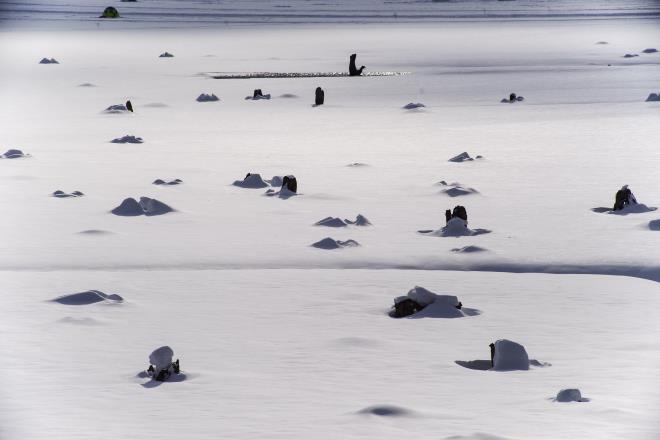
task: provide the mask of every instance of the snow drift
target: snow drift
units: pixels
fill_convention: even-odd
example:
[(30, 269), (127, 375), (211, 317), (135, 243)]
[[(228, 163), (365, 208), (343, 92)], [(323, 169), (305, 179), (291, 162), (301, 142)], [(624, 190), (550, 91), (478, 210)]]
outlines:
[(123, 298), (119, 295), (115, 294), (106, 294), (97, 290), (91, 290), (83, 292), (60, 296), (50, 301), (66, 305), (87, 305), (100, 302), (113, 303), (119, 303), (123, 302)]

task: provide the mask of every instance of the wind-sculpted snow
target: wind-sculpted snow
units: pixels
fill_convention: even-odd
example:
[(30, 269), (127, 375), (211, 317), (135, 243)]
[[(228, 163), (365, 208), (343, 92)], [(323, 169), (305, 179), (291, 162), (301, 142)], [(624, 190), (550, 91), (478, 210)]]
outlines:
[(107, 107), (104, 111), (104, 113), (113, 114), (121, 114), (130, 113), (130, 112), (126, 106), (127, 105), (121, 104), (117, 104)]
[(470, 156), (467, 152), (463, 152), (449, 159), (450, 162), (460, 163), (468, 161), (473, 161), (476, 159), (480, 159), (484, 158), (480, 155), (475, 156), (474, 158)]

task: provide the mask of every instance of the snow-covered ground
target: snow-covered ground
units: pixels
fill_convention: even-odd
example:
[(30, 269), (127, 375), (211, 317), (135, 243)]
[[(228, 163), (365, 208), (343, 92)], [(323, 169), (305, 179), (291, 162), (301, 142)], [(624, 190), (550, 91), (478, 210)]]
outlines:
[[(251, 18), (226, 26), (221, 16), (241, 2), (208, 4), (214, 26), (192, 30), (181, 16), (200, 13), (202, 2), (115, 3), (126, 18), (111, 22), (78, 16), (108, 6), (102, 2), (3, 3), (0, 33), (0, 153), (18, 148), (29, 156), (0, 160), (0, 280), (0, 358), (0, 439), (301, 438), (659, 439), (660, 288), (659, 211), (614, 215), (590, 210), (613, 205), (615, 192), (626, 183), (645, 206), (660, 207), (659, 103), (644, 100), (660, 90), (660, 53), (642, 53), (646, 48), (660, 48), (660, 23), (655, 2), (560, 2), (551, 18), (529, 9), (525, 19), (512, 19), (519, 9), (534, 2), (364, 3), (372, 19), (356, 19), (356, 3), (340, 2), (315, 18), (287, 17), (294, 25), (263, 25)], [(416, 285), (453, 296), (483, 314), (458, 319), (392, 319), (386, 315), (391, 303)], [(476, 371), (454, 362), (489, 359), (489, 343), (506, 338), (523, 344), (531, 358), (553, 365), (517, 372)], [(218, 80), (214, 72), (346, 72), (350, 53), (371, 72), (406, 72), (398, 76)], [(166, 343), (174, 349), (187, 380), (153, 387), (135, 375), (148, 366), (148, 353)], [(269, 181), (273, 176), (296, 175), (299, 196), (264, 197), (265, 190), (233, 186), (250, 171)], [(471, 228), (492, 231), (478, 236), (444, 237), (417, 232), (445, 226), (444, 210), (465, 205)], [(176, 210), (163, 215), (122, 217), (109, 213), (126, 198), (159, 200)], [(125, 302), (68, 306), (49, 300), (90, 289), (121, 296)], [(479, 3), (509, 18), (447, 21), (460, 7), (475, 12)], [(363, 214), (373, 226), (315, 227), (326, 216), (353, 219)], [(559, 403), (550, 400), (564, 388), (579, 388), (589, 402)], [(377, 15), (391, 8), (420, 19), (386, 24)], [(326, 237), (361, 245), (330, 250), (310, 246)], [(440, 181), (476, 190), (471, 194), (450, 198)], [(135, 112), (106, 113), (105, 108), (131, 100)], [(448, 160), (464, 151), (481, 159), (457, 163)], [(317, 86), (325, 90), (325, 105), (312, 107)], [(84, 192), (82, 197), (51, 197), (55, 190)], [(143, 144), (109, 142), (126, 135), (142, 138)], [(303, 15), (308, 2), (281, 2)], [(271, 100), (244, 100), (259, 87)], [(526, 99), (512, 104), (499, 103), (513, 91)], [(257, 1), (249, 11), (269, 11), (275, 4)], [(196, 102), (201, 93), (217, 95), (218, 102)], [(176, 185), (153, 185), (155, 179), (183, 181)], [(451, 252), (469, 245), (484, 252)], [(401, 108), (412, 101), (426, 106), (411, 110)], [(55, 58), (60, 64), (38, 64), (42, 58)], [(434, 20), (428, 8), (440, 9)]]

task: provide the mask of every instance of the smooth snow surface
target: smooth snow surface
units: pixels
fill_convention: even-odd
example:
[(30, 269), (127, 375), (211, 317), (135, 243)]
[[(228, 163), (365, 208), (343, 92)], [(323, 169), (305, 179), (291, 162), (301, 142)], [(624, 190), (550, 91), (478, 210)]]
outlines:
[[(148, 0), (118, 4), (122, 19), (97, 19), (110, 1), (4, 1), (0, 6), (0, 153), (14, 147), (33, 154), (26, 160), (0, 160), (0, 243), (0, 439), (5, 440), (216, 440), (504, 439), (509, 440), (654, 440), (660, 437), (660, 283), (660, 234), (650, 229), (659, 212), (596, 216), (589, 208), (614, 203), (612, 190), (627, 182), (648, 207), (660, 206), (659, 106), (643, 99), (660, 89), (660, 56), (639, 51), (660, 46), (660, 6), (651, 0), (539, 1), (256, 1), (240, 2)], [(386, 314), (392, 299), (416, 285), (455, 296), (484, 313), (462, 319), (392, 319)], [(487, 226), (493, 233), (440, 239), (416, 233), (420, 228), (441, 228), (449, 201), (433, 183), (442, 178), (480, 190), (481, 196), (465, 196), (471, 227)], [(530, 361), (529, 371), (490, 372), (488, 344), (502, 337), (525, 344), (531, 356), (553, 364)], [(153, 349), (166, 344), (183, 357), (185, 373), (160, 386), (139, 375)], [(269, 176), (296, 175), (302, 195), (285, 200), (229, 185), (254, 169), (279, 193)], [(92, 288), (122, 295), (126, 302), (67, 306), (48, 300)], [(336, 72), (337, 76), (212, 79), (213, 73)], [(328, 215), (346, 220), (361, 212), (375, 224), (371, 227), (321, 228), (313, 224)], [(589, 404), (558, 404), (550, 399), (569, 385), (588, 392)], [(345, 77), (351, 52), (372, 72), (410, 72), (404, 75)], [(181, 212), (146, 217), (139, 195), (162, 200)], [(309, 246), (328, 235), (361, 243), (349, 249), (323, 250)], [(254, 89), (302, 97), (255, 103), (243, 98)], [(135, 132), (149, 141), (137, 146), (107, 144), (110, 138)], [(137, 219), (107, 213), (131, 195)], [(132, 101), (137, 112), (102, 113), (108, 104)], [(86, 197), (62, 200), (49, 196), (56, 189), (85, 191)], [(309, 102), (320, 85), (332, 100), (313, 110)], [(221, 103), (205, 104), (193, 100), (203, 91), (223, 96)], [(497, 102), (513, 91), (524, 93), (525, 101), (511, 106)], [(447, 160), (464, 151), (487, 159), (456, 163)], [(177, 177), (186, 184), (158, 188), (150, 182)], [(36, 63), (46, 54), (62, 61), (50, 67)], [(406, 102), (424, 102), (424, 111), (402, 110)], [(488, 252), (451, 252), (474, 245)], [(167, 48), (177, 59), (157, 58)]]

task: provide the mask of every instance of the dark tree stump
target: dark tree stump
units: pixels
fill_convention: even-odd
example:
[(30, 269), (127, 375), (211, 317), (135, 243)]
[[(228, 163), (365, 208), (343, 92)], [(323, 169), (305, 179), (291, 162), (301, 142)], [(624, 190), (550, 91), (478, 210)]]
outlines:
[(294, 193), (297, 193), (297, 181), (295, 177), (291, 175), (287, 175), (289, 176), (284, 176), (282, 185), (281, 189), (285, 188), (290, 191)]
[(324, 103), (324, 92), (322, 88), (321, 87), (317, 87), (315, 93), (315, 105), (323, 105)]
[(133, 112), (133, 108), (132, 104), (130, 100), (127, 100), (125, 105), (128, 111)]
[(352, 54), (351, 56), (350, 54), (349, 69), (349, 75), (352, 76), (360, 76), (365, 66), (361, 66), (360, 69), (357, 69), (356, 64), (356, 54)]

